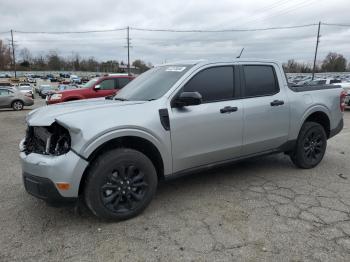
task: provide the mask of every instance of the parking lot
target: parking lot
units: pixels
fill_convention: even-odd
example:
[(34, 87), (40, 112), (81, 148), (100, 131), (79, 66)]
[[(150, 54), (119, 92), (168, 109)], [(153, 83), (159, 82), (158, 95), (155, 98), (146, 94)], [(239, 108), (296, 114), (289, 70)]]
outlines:
[[(0, 261), (184, 261), (350, 261), (350, 109), (345, 112), (345, 127), (341, 133), (329, 141), (326, 156), (319, 166), (310, 170), (301, 170), (293, 166), (288, 157), (282, 154), (248, 160), (226, 167), (184, 177), (180, 179), (162, 183), (154, 200), (144, 213), (134, 219), (117, 223), (107, 223), (96, 218), (85, 209), (78, 211), (73, 208), (57, 208), (49, 207), (43, 202), (27, 194), (23, 188), (18, 153), (18, 143), (24, 135), (25, 127), (25, 116), (31, 109), (19, 112), (3, 109), (0, 113), (0, 230)], [(35, 107), (45, 104), (43, 100), (36, 99)]]

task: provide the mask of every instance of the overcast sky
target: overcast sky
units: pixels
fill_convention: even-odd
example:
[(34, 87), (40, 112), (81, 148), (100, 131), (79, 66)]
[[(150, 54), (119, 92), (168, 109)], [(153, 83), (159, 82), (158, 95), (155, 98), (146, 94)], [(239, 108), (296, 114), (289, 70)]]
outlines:
[[(54, 0), (0, 0), (0, 33), (11, 29), (19, 31), (65, 31), (98, 30), (121, 28), (128, 26), (136, 28), (171, 29), (189, 30), (196, 29), (208, 30), (227, 29), (245, 29), (301, 25), (321, 22), (332, 23), (350, 24), (350, 0), (266, 0), (262, 1), (252, 0), (199, 0), (195, 1), (185, 0), (167, 1), (155, 0), (151, 1), (133, 0)], [(236, 57), (241, 48), (246, 48), (242, 57), (272, 58), (283, 62), (290, 58), (307, 62), (312, 62), (316, 42), (317, 26), (298, 28), (298, 29), (245, 32), (203, 33), (185, 33), (153, 32), (130, 30), (131, 44), (131, 61), (138, 58), (155, 64), (167, 61), (186, 59)], [(93, 56), (98, 60), (127, 60), (126, 39), (126, 30), (114, 32), (83, 34), (33, 34), (13, 33), (18, 51), (25, 46), (34, 54), (56, 50), (61, 56), (69, 56), (76, 52), (85, 57)], [(322, 25), (318, 59), (322, 60), (329, 51), (334, 51), (344, 54), (350, 61), (350, 27), (337, 27)], [(9, 33), (0, 34), (0, 39), (6, 40), (10, 38)]]

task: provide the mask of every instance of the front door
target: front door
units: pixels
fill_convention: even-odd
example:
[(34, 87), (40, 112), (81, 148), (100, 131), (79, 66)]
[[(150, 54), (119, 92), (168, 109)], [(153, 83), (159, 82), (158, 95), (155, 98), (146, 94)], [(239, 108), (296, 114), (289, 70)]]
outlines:
[(242, 140), (242, 132), (243, 126), (242, 122), (243, 110), (241, 101), (235, 99), (236, 95), (235, 82), (235, 74), (233, 66), (217, 66), (204, 69), (199, 72), (184, 85), (178, 95), (182, 92), (190, 92), (197, 91), (202, 95), (203, 103), (199, 105), (190, 106), (179, 108), (173, 107), (169, 113), (171, 130), (173, 165), (173, 173), (188, 169), (235, 158), (241, 154)]
[(104, 97), (108, 96), (113, 95), (117, 92), (117, 80), (115, 79), (103, 79), (98, 85), (100, 86), (99, 89), (96, 89), (96, 97)]

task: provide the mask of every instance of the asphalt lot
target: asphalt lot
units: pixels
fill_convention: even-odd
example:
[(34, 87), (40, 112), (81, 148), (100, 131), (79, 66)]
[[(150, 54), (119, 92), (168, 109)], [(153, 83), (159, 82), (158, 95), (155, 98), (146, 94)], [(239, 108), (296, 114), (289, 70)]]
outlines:
[[(319, 166), (311, 170), (301, 170), (294, 167), (287, 156), (281, 155), (268, 156), (238, 163), (231, 166), (189, 176), (161, 184), (156, 197), (142, 215), (127, 221), (116, 223), (107, 223), (96, 218), (86, 210), (77, 213), (73, 208), (53, 208), (27, 194), (24, 190), (21, 179), (21, 171), (18, 155), (18, 143), (24, 135), (25, 126), (24, 119), (29, 110), (15, 112), (11, 110), (0, 110), (0, 261), (183, 261), (350, 261), (350, 109), (345, 114), (345, 127), (341, 134), (329, 140), (326, 156)], [(36, 106), (43, 103), (42, 99)]]

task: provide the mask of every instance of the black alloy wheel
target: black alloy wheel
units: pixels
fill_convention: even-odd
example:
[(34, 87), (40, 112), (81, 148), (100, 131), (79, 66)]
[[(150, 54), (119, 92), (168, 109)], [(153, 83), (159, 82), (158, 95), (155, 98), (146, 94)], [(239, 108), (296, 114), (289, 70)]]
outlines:
[(292, 162), (297, 166), (305, 169), (312, 168), (319, 164), (322, 160), (326, 151), (327, 143), (327, 137), (326, 133), (324, 129), (320, 124), (313, 122), (305, 122), (300, 131), (296, 144), (294, 151), (290, 155)]
[(124, 165), (126, 166), (121, 166), (117, 169), (113, 170), (111, 174), (106, 177), (105, 185), (104, 183), (101, 187), (101, 198), (105, 207), (112, 211), (116, 213), (120, 212), (120, 213), (132, 211), (137, 205), (144, 197), (148, 187), (148, 184), (145, 180), (145, 175), (143, 171), (138, 166), (132, 165)]
[(151, 160), (144, 154), (136, 150), (128, 148), (116, 148), (102, 154), (93, 161), (88, 171), (87, 177), (84, 186), (84, 195), (85, 201), (90, 210), (97, 216), (105, 219), (114, 220), (124, 220), (136, 216), (144, 210), (152, 200), (157, 188), (158, 178), (156, 170)]

